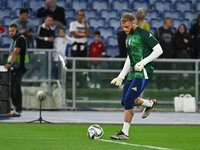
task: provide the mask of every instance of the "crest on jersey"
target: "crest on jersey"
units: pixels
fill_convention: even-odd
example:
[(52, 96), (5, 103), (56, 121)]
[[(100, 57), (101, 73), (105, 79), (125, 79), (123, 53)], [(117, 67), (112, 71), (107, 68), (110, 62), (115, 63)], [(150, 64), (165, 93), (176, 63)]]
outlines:
[(131, 45), (131, 37), (128, 42), (129, 45)]
[(132, 89), (136, 92), (137, 92), (137, 87), (133, 87)]

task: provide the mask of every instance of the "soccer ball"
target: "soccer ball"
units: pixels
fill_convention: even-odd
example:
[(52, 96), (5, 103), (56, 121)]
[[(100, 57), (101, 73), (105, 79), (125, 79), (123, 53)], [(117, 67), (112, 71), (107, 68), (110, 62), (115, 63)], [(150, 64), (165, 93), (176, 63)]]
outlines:
[(100, 125), (96, 124), (92, 125), (88, 128), (88, 133), (87, 133), (89, 138), (92, 139), (101, 139), (102, 138), (104, 133), (103, 129)]
[(44, 91), (43, 90), (39, 90), (36, 95), (36, 98), (39, 100), (44, 100), (46, 97), (46, 95)]

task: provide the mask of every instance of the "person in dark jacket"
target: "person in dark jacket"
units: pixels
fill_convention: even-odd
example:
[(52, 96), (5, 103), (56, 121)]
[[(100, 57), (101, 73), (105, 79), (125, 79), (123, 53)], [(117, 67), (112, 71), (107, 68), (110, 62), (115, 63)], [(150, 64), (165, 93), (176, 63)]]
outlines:
[(175, 54), (175, 58), (190, 58), (191, 56), (191, 50), (192, 52), (191, 43), (191, 37), (189, 33), (188, 34), (187, 29), (185, 25), (186, 24), (180, 24), (178, 28), (173, 37), (173, 43)]
[(119, 57), (124, 58), (128, 57), (127, 56), (126, 45), (125, 43), (127, 35), (126, 34), (124, 31), (121, 31), (117, 33), (118, 42), (119, 50)]
[(159, 57), (162, 58), (172, 58), (173, 56), (173, 52), (174, 54), (172, 44), (173, 33), (171, 29), (173, 25), (173, 21), (170, 17), (166, 17), (164, 21), (164, 25), (156, 30), (155, 35), (155, 36), (159, 42), (163, 50), (163, 54)]
[[(52, 26), (53, 22), (53, 20), (52, 16), (47, 16), (44, 23), (38, 27), (37, 31), (37, 35), (36, 39), (37, 43), (37, 48), (42, 49), (52, 49), (54, 46), (54, 36), (55, 38), (54, 31), (54, 27)], [(37, 53), (39, 54), (38, 58), (40, 74), (40, 78), (46, 78), (47, 76), (47, 53), (43, 52), (42, 52)]]
[(56, 5), (56, 0), (47, 0), (47, 1), (43, 3), (42, 7), (39, 9), (38, 9), (37, 13), (37, 17), (45, 17), (49, 15), (51, 15), (52, 16), (54, 20), (53, 21), (53, 25), (66, 25), (65, 15), (65, 11), (64, 8)]
[(200, 58), (200, 50), (199, 46), (200, 40), (200, 15), (199, 13), (195, 23), (192, 25), (189, 32), (192, 37), (193, 47), (194, 50), (192, 54), (192, 58)]

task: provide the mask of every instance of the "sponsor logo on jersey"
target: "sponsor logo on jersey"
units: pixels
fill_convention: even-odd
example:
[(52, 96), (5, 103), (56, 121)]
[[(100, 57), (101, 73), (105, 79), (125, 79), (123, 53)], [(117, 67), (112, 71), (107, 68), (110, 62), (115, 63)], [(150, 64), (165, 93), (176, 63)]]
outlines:
[(133, 87), (132, 89), (136, 92), (137, 92), (137, 87)]

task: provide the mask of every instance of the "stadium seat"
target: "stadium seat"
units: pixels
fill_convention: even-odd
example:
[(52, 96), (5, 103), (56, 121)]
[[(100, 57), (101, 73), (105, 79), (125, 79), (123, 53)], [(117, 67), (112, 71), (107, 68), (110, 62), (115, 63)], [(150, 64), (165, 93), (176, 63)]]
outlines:
[(159, 12), (168, 11), (166, 10), (170, 11), (172, 7), (172, 5), (170, 1), (164, 1), (166, 2), (160, 1), (156, 1), (154, 5), (152, 7), (155, 9), (153, 10), (158, 10)]
[(87, 42), (88, 46), (94, 41), (93, 36), (89, 36), (87, 39)]
[(65, 10), (65, 16), (66, 18), (70, 18), (74, 17), (75, 19), (76, 15), (76, 11), (73, 9), (67, 9), (69, 10)]
[(117, 10), (120, 11), (125, 9), (129, 9), (129, 3), (127, 1), (123, 1), (115, 0), (111, 3), (112, 8)]
[(150, 24), (152, 28), (160, 28), (158, 27), (163, 26), (163, 20), (155, 19), (151, 19)]
[(120, 18), (123, 14), (127, 13), (131, 13), (131, 10), (130, 10), (124, 9), (126, 10), (122, 10), (119, 12), (119, 16)]
[(76, 11), (79, 10), (83, 9), (87, 9), (88, 5), (88, 4), (87, 0), (81, 1), (83, 0), (73, 0), (71, 6), (71, 8), (75, 9)]
[(5, 27), (5, 32), (0, 34), (0, 37), (4, 35), (8, 35), (9, 33), (9, 26), (7, 26), (3, 25), (4, 29)]
[(111, 56), (109, 57), (114, 57), (119, 56), (119, 50), (118, 46), (106, 46), (106, 55)]
[(112, 17), (109, 21), (109, 26), (114, 28), (115, 30), (115, 31), (120, 27), (120, 23), (119, 19), (113, 18)]
[(23, 4), (23, 0), (7, 0), (6, 3), (6, 5), (7, 7), (12, 9), (13, 10), (17, 8), (23, 8), (24, 7)]
[(108, 9), (108, 1), (100, 0), (102, 1), (96, 0), (92, 2), (92, 8), (97, 10), (98, 11), (102, 10), (103, 9)]
[(150, 31), (152, 31), (150, 32), (154, 34), (157, 29), (158, 28), (151, 27)]
[(29, 2), (29, 7), (36, 11), (43, 6), (41, 5), (46, 1), (42, 0), (32, 0), (30, 1)]
[(6, 16), (10, 16), (11, 14), (11, 9), (9, 8), (5, 8), (7, 9), (0, 9), (0, 13), (1, 17), (2, 18)]
[(193, 12), (189, 11), (185, 11), (184, 14), (184, 18), (189, 19), (190, 23), (191, 22), (195, 19), (196, 19), (197, 16), (196, 15), (195, 16)]
[(200, 1), (197, 1), (194, 5), (196, 10), (199, 11), (200, 9)]
[(178, 19), (183, 18), (183, 15), (182, 17), (180, 11), (172, 11), (174, 12), (170, 11), (164, 11), (163, 14), (163, 19), (166, 17), (170, 17), (174, 19)]
[(157, 19), (159, 18), (159, 12), (156, 10), (152, 10), (154, 11), (148, 11), (146, 17), (144, 17), (148, 20), (150, 20), (154, 18)]
[(183, 22), (181, 20), (177, 19), (173, 19), (173, 28), (174, 26), (177, 30), (178, 26)]
[(9, 48), (11, 43), (11, 38), (7, 35), (2, 35), (1, 38), (1, 44), (3, 47), (4, 48)]
[(89, 21), (89, 26), (96, 28), (95, 29), (101, 26), (105, 26), (105, 19), (103, 18), (95, 19), (97, 18), (90, 18)]
[(33, 26), (40, 26), (38, 25), (42, 24), (42, 19), (38, 18), (30, 18), (31, 21)]
[(84, 9), (85, 13), (85, 17), (88, 21), (89, 18), (97, 18), (98, 15), (97, 10), (93, 9), (88, 10), (87, 8), (85, 11)]
[(77, 19), (73, 17), (71, 18), (67, 18), (66, 21), (68, 25), (71, 25), (69, 24)]
[(141, 8), (145, 8), (147, 11), (149, 8), (149, 2), (147, 1), (133, 1), (132, 3), (132, 7), (135, 9)]
[(118, 11), (116, 10), (110, 10), (104, 9), (99, 12), (100, 17), (107, 19), (105, 20), (107, 21), (111, 18), (118, 18)]
[(101, 36), (105, 39), (107, 39), (107, 37), (115, 35), (114, 34), (114, 28), (112, 27), (106, 27), (108, 28), (103, 27), (100, 27), (96, 29), (101, 32)]
[(190, 26), (190, 22), (189, 19), (184, 19), (183, 18), (182, 23), (186, 25), (186, 26), (188, 30)]
[(175, 10), (177, 10), (181, 12), (188, 11), (192, 10), (192, 3), (188, 1), (183, 2), (179, 1), (175, 2), (175, 3), (174, 7), (175, 5)]
[(17, 18), (19, 17), (10, 18), (12, 17), (6, 16), (4, 17), (3, 18), (3, 23), (5, 26), (9, 26), (11, 22)]
[(112, 36), (109, 36), (107, 39), (107, 45), (112, 46), (118, 46), (118, 42), (116, 37)]
[(56, 3), (57, 5), (65, 8), (66, 6), (66, 0), (56, 0)]

